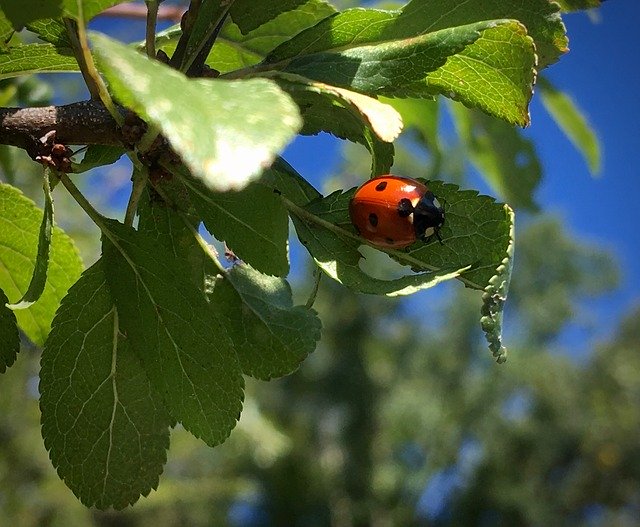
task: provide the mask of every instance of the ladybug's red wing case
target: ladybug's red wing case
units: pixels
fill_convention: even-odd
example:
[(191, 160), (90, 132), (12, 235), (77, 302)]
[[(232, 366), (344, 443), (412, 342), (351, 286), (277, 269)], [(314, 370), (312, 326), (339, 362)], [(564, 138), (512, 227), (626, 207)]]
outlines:
[(392, 248), (401, 248), (409, 246), (419, 238), (424, 239), (436, 234), (444, 221), (444, 212), (437, 199), (423, 183), (413, 179), (390, 175), (370, 179), (357, 189), (349, 207), (351, 220), (361, 236), (378, 246)]

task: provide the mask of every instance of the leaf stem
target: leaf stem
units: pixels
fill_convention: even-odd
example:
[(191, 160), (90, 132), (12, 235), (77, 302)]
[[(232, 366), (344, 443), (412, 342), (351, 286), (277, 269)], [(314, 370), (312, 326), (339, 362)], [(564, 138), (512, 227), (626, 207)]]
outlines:
[(128, 226), (132, 226), (138, 206), (139, 201), (146, 187), (148, 176), (147, 168), (143, 166), (134, 168), (133, 175), (133, 183), (131, 192), (127, 206), (124, 219), (124, 224)]
[(60, 180), (70, 194), (92, 220), (103, 232), (107, 231), (104, 221), (105, 218), (94, 208), (68, 176), (67, 174), (60, 172), (58, 176)]
[(319, 288), (320, 282), (321, 282), (322, 274), (317, 266), (313, 270), (314, 279), (314, 283), (313, 288), (305, 305), (306, 308), (311, 309), (316, 299)]
[(223, 276), (226, 275), (226, 269), (222, 265), (218, 259), (216, 252), (212, 248), (202, 237), (193, 225), (187, 218), (185, 214), (179, 211), (179, 216), (187, 227), (192, 233), (196, 241), (206, 255), (212, 260), (214, 264)]
[(158, 0), (145, 0), (147, 8), (145, 42), (145, 47), (147, 55), (151, 58), (155, 58), (156, 56), (155, 42), (156, 26), (159, 4)]
[(102, 78), (96, 68), (90, 51), (85, 27), (83, 23), (78, 24), (74, 21), (70, 19), (65, 19), (65, 23), (73, 42), (74, 34), (78, 46), (76, 53), (86, 84), (93, 98), (100, 100), (116, 122), (121, 127), (124, 123), (124, 118), (118, 110), (110, 95)]

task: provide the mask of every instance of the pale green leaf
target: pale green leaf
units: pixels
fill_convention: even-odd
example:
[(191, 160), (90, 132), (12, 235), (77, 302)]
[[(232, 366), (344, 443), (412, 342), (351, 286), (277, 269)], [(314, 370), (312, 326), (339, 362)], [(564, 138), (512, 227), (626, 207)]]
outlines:
[(600, 142), (593, 128), (577, 104), (570, 96), (554, 87), (546, 78), (540, 78), (538, 84), (543, 105), (561, 129), (583, 156), (587, 162), (592, 174), (597, 175), (601, 169), (601, 159)]
[(261, 274), (247, 265), (236, 265), (217, 280), (210, 299), (221, 311), (226, 318), (226, 326), (234, 341), (243, 372), (248, 375), (265, 380), (289, 374), (296, 370), (305, 357), (314, 350), (320, 335), (321, 323), (314, 310), (306, 307), (293, 305), (290, 286), (286, 280)]
[[(10, 301), (16, 301), (26, 291), (35, 267), (40, 226), (43, 213), (31, 200), (27, 198), (16, 188), (5, 184), (0, 184), (0, 286), (5, 292)], [(19, 327), (35, 344), (42, 345), (48, 335), (55, 312), (68, 289), (79, 277), (83, 267), (78, 251), (73, 242), (60, 228), (54, 226), (46, 284), (40, 300), (27, 309), (15, 311)]]
[(86, 506), (121, 509), (133, 503), (156, 487), (166, 459), (166, 451), (169, 445), (169, 419), (163, 399), (151, 386), (140, 363), (122, 332), (119, 315), (106, 282), (101, 259), (85, 272), (63, 300), (44, 348), (41, 361), (40, 404), (42, 415), (42, 434), (53, 464), (61, 478)]
[(43, 179), (43, 190), (45, 206), (39, 232), (35, 266), (27, 289), (20, 299), (13, 303), (6, 306), (12, 309), (26, 309), (35, 303), (41, 296), (46, 285), (52, 236), (54, 224), (54, 208), (49, 177), (49, 170), (45, 168)]
[(189, 79), (172, 69), (104, 36), (94, 34), (95, 54), (100, 58), (101, 70), (109, 82), (111, 90), (121, 103), (134, 110), (146, 120), (159, 128), (194, 176), (204, 181), (209, 188), (218, 191), (242, 188), (259, 176), (264, 166), (270, 164), (277, 153), (285, 147), (301, 126), (298, 110), (294, 102), (271, 81), (260, 79), (242, 81), (206, 80)]
[(584, 10), (593, 8), (600, 7), (602, 0), (555, 0), (561, 7), (563, 11), (573, 11)]
[(193, 204), (208, 231), (220, 241), (224, 241), (234, 254), (260, 271), (270, 275), (284, 276), (289, 272), (288, 249), (288, 217), (279, 197), (270, 189), (254, 182), (238, 192), (212, 192), (189, 177), (181, 177), (182, 181), (188, 190)]
[(20, 339), (15, 315), (12, 310), (6, 307), (8, 300), (3, 290), (0, 288), (0, 373), (4, 373), (15, 361), (20, 348)]
[(514, 247), (514, 225), (515, 217), (512, 210), (506, 206), (510, 219), (510, 239), (504, 259), (496, 269), (495, 274), (491, 277), (482, 297), (483, 303), (481, 311), (481, 325), (489, 344), (489, 348), (498, 363), (504, 363), (507, 358), (507, 351), (502, 342), (502, 326), (504, 305), (506, 300), (510, 284), (513, 265)]
[(54, 72), (61, 72), (78, 71), (78, 65), (72, 50), (69, 48), (58, 48), (51, 44), (29, 44), (10, 47), (5, 53), (0, 53), (0, 79), (35, 73)]
[(112, 220), (102, 219), (103, 253), (107, 282), (116, 306), (123, 333), (140, 359), (152, 384), (163, 396), (172, 417), (181, 423), (190, 432), (212, 446), (223, 442), (235, 425), (240, 413), (243, 399), (243, 379), (233, 344), (215, 307), (206, 301), (203, 291), (195, 286), (181, 265), (181, 261), (152, 238)]

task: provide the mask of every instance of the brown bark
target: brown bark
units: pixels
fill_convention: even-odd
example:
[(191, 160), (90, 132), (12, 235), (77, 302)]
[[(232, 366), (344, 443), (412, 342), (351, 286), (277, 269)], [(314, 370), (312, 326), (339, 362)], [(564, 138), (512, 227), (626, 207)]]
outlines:
[(11, 145), (25, 149), (33, 159), (41, 153), (42, 143), (40, 139), (52, 130), (56, 130), (56, 142), (68, 145), (85, 145), (89, 144), (116, 145), (122, 144), (122, 138), (120, 130), (111, 116), (101, 103), (94, 101), (84, 101), (62, 106), (56, 106), (25, 108), (0, 108), (0, 144)]

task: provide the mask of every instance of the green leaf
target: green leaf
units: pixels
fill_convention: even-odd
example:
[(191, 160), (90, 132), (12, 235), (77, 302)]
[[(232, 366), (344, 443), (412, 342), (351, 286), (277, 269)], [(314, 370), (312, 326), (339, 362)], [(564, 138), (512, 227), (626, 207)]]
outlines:
[(542, 177), (542, 168), (533, 142), (522, 135), (519, 130), (505, 122), (479, 112), (470, 110), (458, 105), (452, 105), (452, 114), (460, 137), (470, 160), (496, 192), (506, 201), (513, 206), (536, 210), (537, 206), (534, 200), (534, 193)]
[(110, 89), (119, 101), (159, 128), (194, 176), (204, 181), (214, 191), (239, 190), (259, 176), (264, 166), (270, 164), (276, 155), (294, 136), (301, 124), (297, 106), (273, 82), (262, 79), (240, 81), (208, 80), (192, 80), (173, 70), (101, 35), (95, 34), (93, 38), (95, 45), (94, 51), (100, 60), (102, 72), (110, 83)]
[(513, 266), (514, 244), (514, 225), (515, 217), (513, 211), (507, 206), (511, 224), (509, 244), (507, 248), (505, 257), (496, 270), (495, 274), (491, 277), (483, 295), (483, 305), (481, 311), (481, 325), (489, 344), (489, 348), (498, 363), (504, 363), (507, 358), (507, 350), (502, 344), (502, 322), (504, 306), (509, 288)]
[(0, 51), (4, 52), (7, 48), (7, 46), (13, 35), (15, 31), (11, 22), (8, 20), (3, 11), (0, 11)]
[(530, 121), (528, 106), (533, 92), (536, 60), (532, 39), (527, 35), (525, 27), (518, 22), (510, 22), (484, 31), (482, 36), (461, 52), (449, 58), (445, 66), (427, 75), (426, 81), (429, 90), (444, 94), (471, 107), (476, 107), (491, 115), (501, 118), (510, 123), (526, 126)]
[(78, 65), (72, 50), (69, 48), (58, 48), (51, 44), (28, 44), (10, 47), (5, 53), (0, 53), (0, 79), (35, 73), (79, 71)]
[(243, 35), (238, 26), (230, 20), (227, 20), (207, 60), (207, 64), (223, 73), (253, 65), (262, 61), (266, 56), (270, 52), (283, 42), (335, 12), (334, 8), (322, 0), (309, 0), (297, 8), (283, 13)]
[(33, 272), (28, 288), (20, 299), (14, 303), (6, 305), (11, 309), (19, 310), (28, 308), (36, 302), (41, 296), (46, 285), (52, 235), (54, 223), (54, 207), (49, 178), (49, 170), (45, 168), (43, 179), (43, 189), (45, 206), (39, 232), (36, 260)]
[(482, 5), (464, 0), (412, 0), (403, 8), (401, 19), (404, 31), (408, 33), (418, 30), (424, 30), (424, 20), (429, 20), (429, 30), (433, 31), (443, 28), (473, 23), (482, 20), (510, 19), (520, 21), (527, 29), (527, 33), (534, 39), (539, 68), (543, 68), (557, 61), (562, 54), (568, 51), (568, 40), (565, 27), (562, 21), (557, 4), (548, 0), (483, 0)]
[(565, 134), (584, 157), (592, 174), (598, 174), (601, 169), (601, 160), (600, 143), (596, 134), (586, 117), (573, 99), (553, 86), (546, 78), (540, 78), (538, 82), (542, 102), (548, 112)]
[(288, 60), (277, 66), (284, 71), (296, 74), (329, 84), (370, 94), (395, 95), (407, 93), (406, 88), (410, 87), (417, 92), (419, 88), (412, 86), (425, 78), (427, 74), (444, 65), (448, 57), (460, 52), (467, 46), (480, 38), (482, 31), (497, 24), (497, 22), (489, 21), (469, 25), (386, 42), (382, 45), (365, 45), (321, 52)]
[(391, 107), (363, 94), (286, 74), (277, 75), (277, 81), (283, 90), (290, 94), (300, 109), (304, 123), (301, 134), (314, 135), (322, 131), (330, 132), (337, 137), (350, 140), (361, 144), (368, 148), (372, 155), (372, 173), (376, 175), (388, 173), (393, 161), (394, 148), (391, 143), (399, 134), (402, 128), (401, 116)]
[(27, 24), (35, 20), (42, 18), (56, 18), (62, 15), (61, 0), (54, 1), (48, 0), (0, 0), (0, 8), (15, 30), (20, 31)]
[(55, 19), (65, 16), (86, 22), (109, 7), (127, 1), (127, 0), (21, 0), (0, 0), (0, 6), (8, 19), (12, 22), (14, 28), (19, 31), (26, 25), (41, 19)]
[(301, 12), (308, 10), (317, 10), (321, 9), (325, 12), (333, 10), (327, 2), (315, 0), (281, 0), (277, 2), (269, 2), (257, 4), (252, 0), (235, 0), (230, 10), (231, 17), (233, 21), (240, 29), (243, 34), (245, 34), (288, 12), (294, 11)]
[(39, 38), (56, 46), (57, 47), (68, 48), (72, 48), (72, 44), (70, 40), (64, 23), (59, 19), (47, 18), (49, 19), (40, 19), (26, 25), (28, 30), (36, 34)]
[[(370, 93), (376, 88), (391, 96), (429, 96), (437, 93), (461, 100), (467, 104), (522, 125), (528, 122), (526, 106), (531, 96), (531, 87), (534, 77), (534, 49), (540, 68), (556, 61), (567, 49), (565, 30), (556, 5), (545, 0), (533, 0), (525, 5), (519, 0), (488, 0), (481, 5), (461, 0), (442, 2), (415, 0), (399, 11), (385, 11), (370, 9), (351, 9), (327, 18), (276, 48), (257, 69), (261, 71), (270, 68), (292, 70), (314, 79)], [(404, 61), (402, 54), (413, 46), (423, 60), (404, 58), (411, 65), (397, 74), (393, 69)], [(483, 33), (479, 41), (465, 42), (465, 34), (472, 26)], [(459, 42), (447, 51), (441, 37), (449, 33)], [(424, 61), (428, 58), (439, 58), (440, 63), (435, 68)], [(436, 50), (427, 48), (438, 44), (438, 34), (441, 39), (440, 57)], [(366, 82), (360, 78), (375, 74), (381, 75)], [(307, 71), (315, 68), (317, 62), (319, 76)], [(405, 76), (405, 71), (418, 77), (411, 80)], [(527, 27), (525, 31), (516, 21)], [(388, 60), (383, 65), (378, 60)]]
[(593, 8), (600, 7), (601, 3), (601, 0), (554, 0), (559, 4), (563, 11), (573, 11), (584, 10)]
[(313, 200), (321, 198), (323, 196), (310, 184), (290, 165), (280, 156), (263, 174), (260, 183), (268, 185), (277, 192), (281, 194), (298, 206), (304, 206)]
[(228, 9), (229, 2), (223, 2), (220, 0), (203, 0), (192, 23), (190, 30), (188, 34), (189, 38), (185, 45), (178, 50), (178, 54), (172, 58), (172, 64), (177, 64), (180, 71), (188, 71), (189, 67), (215, 32), (219, 25), (223, 22)]
[(0, 373), (4, 373), (15, 361), (20, 348), (20, 339), (15, 315), (12, 310), (6, 307), (8, 300), (3, 290), (0, 288)]
[(152, 238), (112, 220), (104, 219), (102, 223), (103, 235), (103, 253), (107, 282), (116, 306), (123, 332), (141, 361), (152, 384), (163, 396), (171, 415), (193, 434), (212, 446), (224, 441), (236, 423), (241, 410), (243, 395), (243, 381), (237, 357), (226, 329), (215, 307), (207, 303), (203, 291), (197, 288), (180, 264), (182, 260), (178, 259)]
[(280, 276), (285, 276), (289, 272), (288, 249), (288, 217), (279, 197), (270, 189), (254, 182), (238, 192), (212, 192), (191, 178), (182, 176), (181, 180), (188, 190), (193, 204), (209, 232), (219, 240), (224, 242), (237, 256), (263, 273)]
[(120, 327), (121, 320), (106, 283), (103, 260), (85, 271), (63, 300), (44, 348), (41, 361), (40, 404), (42, 415), (42, 434), (53, 464), (60, 476), (79, 499), (88, 507), (122, 509), (157, 487), (169, 444), (169, 419), (162, 397), (153, 390), (138, 359), (131, 349)]
[(210, 301), (220, 308), (226, 319), (226, 325), (234, 342), (243, 371), (247, 375), (266, 380), (289, 374), (296, 370), (305, 357), (314, 350), (320, 335), (321, 323), (315, 311), (303, 306), (293, 306), (290, 286), (286, 280), (261, 274), (247, 265), (236, 265), (217, 280)]
[(90, 145), (80, 163), (72, 163), (73, 173), (81, 173), (97, 167), (113, 164), (119, 160), (125, 152), (124, 148), (120, 146), (100, 145)]
[(77, 20), (87, 22), (94, 17), (109, 7), (125, 2), (130, 0), (62, 0), (64, 8), (64, 15), (77, 19)]
[[(16, 301), (27, 288), (32, 276), (36, 261), (39, 233), (43, 212), (16, 188), (5, 184), (0, 184), (0, 286), (11, 300)], [(48, 335), (55, 312), (68, 289), (78, 278), (82, 271), (82, 262), (73, 241), (58, 227), (54, 227), (53, 231), (46, 286), (39, 301), (27, 309), (16, 311), (16, 317), (20, 328), (36, 345), (42, 345)]]

